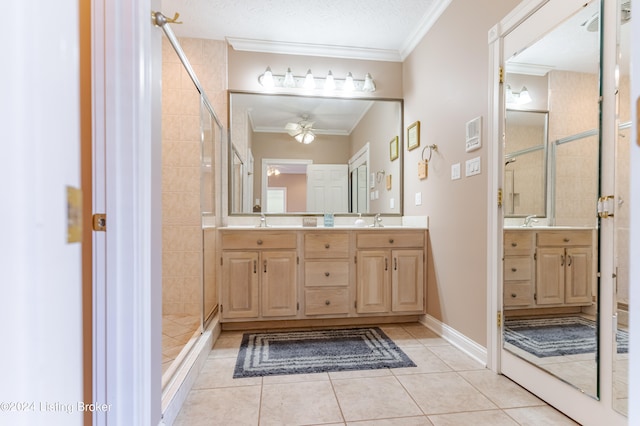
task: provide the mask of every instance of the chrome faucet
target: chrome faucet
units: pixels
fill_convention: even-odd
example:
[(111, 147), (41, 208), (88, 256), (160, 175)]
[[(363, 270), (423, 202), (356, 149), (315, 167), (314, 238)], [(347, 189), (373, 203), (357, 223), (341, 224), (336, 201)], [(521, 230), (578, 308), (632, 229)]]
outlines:
[(383, 227), (382, 222), (382, 218), (380, 213), (379, 213), (375, 215), (373, 224), (370, 226), (375, 227)]
[(261, 213), (260, 219), (260, 223), (258, 226), (258, 227), (263, 228), (268, 227), (266, 217), (264, 213)]
[(531, 227), (532, 225), (532, 223), (537, 223), (538, 221), (538, 220), (534, 218), (538, 216), (535, 215), (530, 215), (525, 218), (524, 223), (522, 226), (523, 227)]

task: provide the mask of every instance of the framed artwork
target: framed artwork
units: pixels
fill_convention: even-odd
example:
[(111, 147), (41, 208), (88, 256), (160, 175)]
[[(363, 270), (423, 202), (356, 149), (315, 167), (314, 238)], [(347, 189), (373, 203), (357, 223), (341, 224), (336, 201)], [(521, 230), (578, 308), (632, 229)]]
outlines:
[(398, 158), (398, 148), (399, 150), (398, 143), (398, 136), (395, 136), (390, 142), (390, 161), (392, 161)]
[(420, 146), (420, 122), (416, 121), (407, 128), (407, 149), (412, 150)]

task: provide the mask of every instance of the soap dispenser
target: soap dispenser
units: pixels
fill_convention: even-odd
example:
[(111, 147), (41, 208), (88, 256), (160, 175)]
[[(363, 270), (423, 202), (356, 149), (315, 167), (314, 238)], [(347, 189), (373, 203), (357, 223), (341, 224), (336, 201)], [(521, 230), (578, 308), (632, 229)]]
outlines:
[(361, 214), (360, 212), (357, 220), (356, 218), (355, 225), (357, 227), (364, 227), (365, 225), (365, 221), (362, 219)]

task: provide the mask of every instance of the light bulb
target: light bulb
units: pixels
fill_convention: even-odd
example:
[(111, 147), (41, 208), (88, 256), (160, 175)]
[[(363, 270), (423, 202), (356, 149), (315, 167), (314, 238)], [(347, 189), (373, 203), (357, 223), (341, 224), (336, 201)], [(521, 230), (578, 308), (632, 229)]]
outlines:
[(286, 73), (284, 77), (283, 86), (284, 87), (288, 88), (292, 88), (296, 86), (295, 80), (292, 72), (290, 68), (288, 68)]
[(304, 88), (310, 90), (311, 90), (315, 88), (315, 81), (310, 69), (309, 69), (306, 75), (304, 84)]
[(374, 92), (376, 89), (372, 77), (369, 73), (366, 73), (366, 74), (363, 87), (363, 91), (368, 92)]
[(264, 73), (259, 80), (260, 83), (266, 88), (272, 88), (276, 85), (275, 84), (272, 72), (269, 66), (267, 68)]
[(325, 80), (324, 89), (326, 91), (331, 91), (335, 90), (335, 82), (334, 77), (331, 71), (329, 71)]
[(355, 88), (352, 74), (353, 73), (349, 72), (345, 80), (343, 90), (346, 92), (352, 92)]

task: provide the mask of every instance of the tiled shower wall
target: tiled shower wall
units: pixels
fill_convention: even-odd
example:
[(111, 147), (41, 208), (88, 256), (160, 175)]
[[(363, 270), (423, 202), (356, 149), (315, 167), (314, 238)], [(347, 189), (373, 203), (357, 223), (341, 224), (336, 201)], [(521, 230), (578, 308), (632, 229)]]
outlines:
[[(200, 202), (200, 105), (199, 94), (169, 42), (163, 38), (162, 63), (162, 162), (163, 274), (163, 314), (173, 314), (200, 315), (202, 308), (202, 291), (201, 282), (203, 249)], [(226, 127), (227, 101), (226, 91), (227, 47), (225, 41), (217, 41), (187, 38), (179, 38), (180, 43), (218, 117)], [(218, 153), (221, 147), (215, 146)]]

